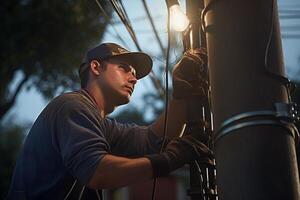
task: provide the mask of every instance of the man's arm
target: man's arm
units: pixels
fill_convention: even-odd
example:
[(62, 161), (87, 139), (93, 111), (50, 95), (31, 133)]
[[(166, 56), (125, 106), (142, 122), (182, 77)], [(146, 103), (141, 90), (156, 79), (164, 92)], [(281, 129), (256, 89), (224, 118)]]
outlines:
[[(201, 88), (198, 87), (198, 75), (199, 67), (204, 64), (201, 55), (207, 55), (198, 50), (194, 52), (188, 52), (179, 63), (175, 66), (173, 74), (173, 97), (177, 99), (171, 100), (168, 109), (167, 136), (174, 139), (170, 141), (166, 147), (164, 152), (160, 154), (155, 154), (147, 155), (143, 158), (131, 159), (109, 155), (104, 156), (89, 182), (89, 186), (93, 188), (111, 188), (126, 185), (156, 177), (162, 176), (184, 165), (184, 164), (196, 159), (202, 159), (206, 162), (209, 162), (212, 157), (212, 153), (206, 146), (191, 135), (187, 135), (179, 138), (174, 138), (180, 134), (186, 121), (187, 111), (187, 106), (185, 101), (186, 97), (203, 94)], [(164, 114), (162, 114), (150, 127), (157, 136), (162, 137), (164, 133)]]
[(88, 186), (95, 189), (100, 188), (113, 188), (131, 184), (147, 180), (154, 177), (166, 176), (168, 173), (181, 167), (186, 163), (188, 163), (196, 159), (202, 158), (204, 162), (209, 162), (212, 156), (212, 152), (202, 143), (195, 139), (193, 135), (187, 135), (180, 138), (176, 138), (170, 141), (167, 145), (164, 152), (160, 154), (154, 154), (146, 155), (142, 158), (132, 159), (110, 155), (111, 154), (106, 154), (99, 163), (94, 173), (88, 182)]
[[(172, 99), (169, 104), (168, 111), (167, 132), (167, 137), (171, 139), (178, 136), (182, 131), (184, 125), (186, 121), (186, 104), (185, 100), (182, 100)], [(165, 113), (163, 113), (154, 123), (150, 125), (150, 127), (155, 134), (160, 137), (162, 137), (164, 133), (164, 131)]]
[(94, 189), (104, 188), (112, 188), (119, 187), (139, 182), (151, 179), (153, 176), (153, 170), (149, 159), (145, 158), (141, 158), (131, 159), (123, 157), (113, 156), (115, 155), (106, 154), (102, 159), (89, 182), (88, 186)]
[[(149, 159), (145, 157), (133, 159), (111, 155), (112, 154), (106, 154), (102, 159), (89, 182), (89, 187), (94, 189), (103, 188), (112, 188), (119, 187), (143, 181), (153, 178), (153, 167)], [(169, 105), (168, 122), (168, 132), (167, 134), (169, 138), (172, 138), (179, 135), (182, 129), (185, 122), (185, 100), (171, 100)], [(157, 136), (161, 137), (163, 136), (164, 122), (164, 114), (163, 114), (150, 126), (152, 130)]]
[[(201, 87), (200, 86), (203, 81), (200, 77), (205, 73), (207, 68), (206, 64), (207, 56), (205, 49), (193, 49), (185, 53), (181, 60), (176, 64), (173, 70), (172, 76), (173, 94), (173, 99), (170, 103), (168, 110), (168, 119), (167, 128), (168, 126), (167, 137), (172, 138), (178, 136), (181, 132), (187, 116), (187, 107), (185, 99), (197, 96), (201, 96), (205, 95)], [(164, 122), (164, 114), (150, 126), (155, 134), (159, 136), (163, 136)]]

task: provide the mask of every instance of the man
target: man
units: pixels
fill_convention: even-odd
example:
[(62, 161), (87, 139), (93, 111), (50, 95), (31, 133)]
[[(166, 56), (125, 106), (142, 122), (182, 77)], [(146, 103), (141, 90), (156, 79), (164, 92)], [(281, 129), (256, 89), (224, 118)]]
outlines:
[[(165, 175), (191, 161), (200, 157), (204, 159), (212, 155), (210, 150), (191, 136), (177, 137), (181, 131), (185, 120), (186, 110), (183, 98), (189, 94), (196, 94), (197, 90), (191, 84), (188, 79), (193, 77), (187, 78), (183, 65), (189, 68), (197, 68), (201, 60), (198, 54), (186, 55), (176, 67), (178, 69), (173, 82), (175, 99), (170, 102), (167, 134), (170, 141), (163, 153), (159, 153), (163, 135), (164, 117), (163, 115), (147, 128), (135, 125), (121, 124), (113, 120), (106, 118), (107, 114), (111, 113), (117, 106), (128, 103), (133, 92), (137, 80), (145, 76), (152, 70), (152, 60), (148, 55), (140, 52), (130, 52), (115, 43), (104, 43), (88, 51), (85, 60), (81, 65), (79, 71), (82, 86), (81, 90), (64, 94), (56, 98), (49, 103), (36, 120), (27, 137), (24, 146), (17, 163), (10, 192), (8, 198), (13, 199), (100, 199), (99, 189), (118, 187)], [(185, 95), (180, 95), (188, 91)]]

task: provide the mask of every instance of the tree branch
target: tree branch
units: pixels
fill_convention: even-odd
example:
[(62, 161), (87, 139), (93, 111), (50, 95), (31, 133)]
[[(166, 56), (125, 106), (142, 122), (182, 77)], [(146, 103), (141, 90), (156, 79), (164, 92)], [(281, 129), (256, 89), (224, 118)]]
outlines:
[(0, 121), (2, 120), (5, 115), (10, 109), (14, 104), (16, 100), (16, 98), (23, 86), (27, 81), (29, 78), (28, 74), (27, 76), (26, 74), (22, 81), (20, 81), (20, 82), (16, 88), (11, 98), (2, 104), (0, 106)]

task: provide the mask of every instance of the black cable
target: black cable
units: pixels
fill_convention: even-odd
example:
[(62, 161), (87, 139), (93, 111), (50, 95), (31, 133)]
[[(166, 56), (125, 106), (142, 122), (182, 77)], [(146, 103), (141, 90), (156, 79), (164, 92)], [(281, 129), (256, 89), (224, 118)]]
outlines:
[(114, 9), (125, 26), (127, 30), (132, 38), (136, 46), (139, 51), (142, 51), (140, 46), (137, 40), (137, 38), (134, 31), (133, 30), (131, 26), (131, 25), (126, 18), (126, 16), (119, 6), (115, 0), (110, 0), (111, 3)]
[(117, 30), (116, 29), (113, 25), (114, 24), (110, 23), (110, 18), (103, 7), (102, 6), (98, 0), (95, 0), (97, 5), (98, 5), (98, 6), (104, 17), (107, 23), (111, 25), (115, 32), (116, 33), (116, 37), (127, 47), (128, 47), (127, 43), (123, 40), (123, 38), (119, 35)]
[(137, 41), (137, 39), (134, 29), (133, 31), (133, 27), (128, 15), (122, 2), (122, 0), (112, 0), (115, 2), (122, 14), (124, 19), (127, 23), (136, 39)]
[(160, 48), (164, 57), (165, 59), (166, 57), (166, 53), (161, 40), (159, 36), (156, 28), (152, 17), (150, 13), (149, 9), (145, 0), (142, 0), (143, 5), (145, 10), (151, 26), (154, 33), (155, 37), (158, 42)]
[(197, 161), (193, 161), (192, 163), (196, 168), (198, 173), (197, 174), (199, 180), (200, 178), (199, 185), (201, 189), (202, 187), (202, 192), (201, 196), (203, 200), (204, 198), (205, 191), (203, 185), (204, 180), (202, 171), (198, 162)]
[(170, 31), (170, 12), (168, 8), (168, 13), (167, 28), (168, 36), (167, 53), (166, 58), (165, 75), (166, 86), (165, 93), (165, 110), (164, 131), (163, 142), (161, 148), (160, 153), (162, 153), (164, 149), (166, 141), (167, 127), (168, 113), (169, 95), (169, 88), (168, 90), (169, 84), (169, 78), (168, 73), (170, 52), (170, 47), (171, 43), (170, 40), (171, 36)]
[[(168, 40), (167, 49), (166, 61), (165, 72), (166, 87), (165, 92), (165, 113), (164, 124), (164, 128), (163, 141), (160, 149), (160, 153), (162, 153), (164, 150), (166, 143), (167, 128), (168, 116), (169, 95), (169, 91), (168, 89), (169, 85), (168, 80), (168, 72), (170, 48), (170, 40), (171, 36), (170, 31), (170, 12), (168, 8), (167, 23)], [(152, 200), (156, 199), (155, 198), (156, 190), (157, 178), (154, 178), (153, 183), (152, 196)]]
[[(138, 42), (137, 38), (130, 21), (126, 11), (122, 3), (122, 1), (120, 5), (119, 6), (116, 0), (110, 0), (112, 4), (119, 16), (121, 20), (126, 27), (136, 46), (139, 51), (143, 51), (142, 50)], [(162, 99), (165, 92), (160, 82), (156, 77), (152, 69), (149, 75), (151, 79), (159, 93), (160, 97), (162, 97)]]
[(132, 24), (130, 20), (126, 10), (123, 4), (123, 1), (121, 0), (119, 0), (120, 4), (120, 7), (123, 11), (124, 15), (130, 26), (132, 29)]
[(268, 35), (265, 52), (264, 59), (264, 66), (268, 74), (272, 76), (274, 78), (278, 80), (285, 86), (287, 93), (289, 103), (291, 103), (292, 102), (291, 97), (292, 90), (293, 88), (293, 84), (289, 79), (282, 75), (273, 72), (268, 69), (268, 58), (269, 52), (271, 45), (272, 38), (274, 29), (275, 17), (275, 0), (272, 0), (271, 15), (271, 22), (270, 29)]
[[(125, 26), (130, 35), (136, 46), (139, 51), (142, 51), (136, 37), (136, 35), (130, 24), (126, 18), (125, 14), (119, 9), (121, 9), (115, 0), (110, 0), (111, 3), (114, 9), (118, 15), (120, 19)], [(161, 84), (159, 80), (156, 77), (152, 69), (151, 72), (150, 71), (149, 76), (152, 82), (159, 93), (160, 97), (163, 97), (164, 95), (164, 89)]]
[[(156, 28), (152, 17), (150, 13), (149, 9), (145, 0), (142, 0), (143, 5), (145, 10), (151, 26), (154, 33), (156, 39), (161, 50), (162, 54), (166, 60), (166, 52), (164, 48), (161, 40), (159, 36)], [(172, 71), (170, 70), (169, 70), (170, 72)]]

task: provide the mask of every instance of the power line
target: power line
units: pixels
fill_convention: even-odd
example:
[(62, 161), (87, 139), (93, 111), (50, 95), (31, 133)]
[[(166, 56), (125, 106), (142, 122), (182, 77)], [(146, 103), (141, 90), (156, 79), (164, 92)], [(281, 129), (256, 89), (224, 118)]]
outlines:
[(110, 0), (110, 2), (120, 19), (125, 26), (127, 30), (132, 38), (138, 50), (141, 51), (141, 49), (134, 31), (133, 31), (132, 27), (130, 23), (127, 19), (125, 14), (123, 10), (121, 10), (120, 6), (117, 2), (116, 0)]
[[(110, 0), (111, 4), (112, 4), (114, 9), (120, 18), (122, 23), (123, 23), (128, 31), (134, 42), (136, 46), (139, 51), (142, 51), (139, 45), (135, 34), (132, 28), (130, 23), (126, 18), (126, 14), (125, 14), (121, 11), (120, 10), (120, 5), (118, 5), (116, 1), (112, 0)], [(99, 8), (103, 14), (107, 23), (111, 24), (111, 25), (114, 30), (116, 34), (115, 36), (128, 48), (128, 45), (118, 33), (118, 32), (111, 22), (110, 19), (110, 18), (103, 8), (98, 0), (95, 0)], [(149, 75), (149, 76), (156, 89), (158, 90), (160, 96), (162, 97), (164, 94), (164, 90), (160, 82), (156, 77), (152, 69)]]
[[(165, 60), (167, 56), (166, 53), (166, 52), (164, 48), (161, 40), (158, 34), (157, 30), (153, 21), (153, 19), (151, 15), (145, 0), (142, 0), (143, 5), (146, 12), (147, 16), (149, 20), (153, 31), (156, 39), (157, 40), (163, 56), (164, 56)], [(170, 71), (168, 72), (171, 72), (169, 68), (166, 68)]]
[[(120, 19), (125, 26), (130, 35), (136, 46), (139, 51), (143, 51), (142, 50), (139, 44), (135, 33), (130, 23), (127, 18), (124, 10), (122, 9), (122, 5), (119, 5), (116, 0), (110, 0), (111, 3), (114, 9), (118, 15)], [(165, 91), (160, 82), (156, 77), (152, 69), (151, 72), (150, 71), (149, 76), (152, 82), (159, 93), (159, 94), (162, 98), (164, 95), (164, 91)]]
[[(170, 29), (170, 11), (168, 8), (167, 23), (168, 40), (167, 45), (166, 59), (165, 74), (166, 86), (165, 101), (165, 111), (164, 122), (163, 137), (163, 141), (161, 145), (160, 152), (161, 153), (164, 151), (166, 143), (167, 134), (167, 130), (168, 126), (167, 127), (168, 119), (168, 107), (169, 103), (168, 84), (168, 73), (169, 63), (170, 45), (171, 38)], [(154, 200), (155, 199), (156, 191), (157, 178), (154, 178), (153, 183), (152, 196), (152, 200)]]
[[(139, 16), (141, 17), (136, 17), (132, 19), (131, 18), (131, 22), (145, 22), (143, 21), (148, 20), (148, 18), (144, 16)], [(159, 20), (164, 16), (160, 15), (157, 15), (153, 17), (152, 15), (152, 18), (154, 20)], [(121, 24), (122, 22), (116, 20), (112, 20), (111, 23), (114, 24)]]
[(128, 48), (128, 45), (127, 44), (122, 38), (119, 34), (118, 32), (111, 22), (110, 18), (104, 9), (101, 5), (99, 1), (97, 0), (95, 0), (104, 17), (108, 24), (110, 24), (114, 31), (116, 35), (115, 35), (124, 45), (125, 46)]
[(147, 16), (149, 20), (153, 31), (157, 41), (158, 41), (159, 46), (162, 52), (162, 56), (163, 54), (166, 59), (166, 53), (162, 44), (162, 42), (158, 34), (157, 30), (153, 21), (153, 19), (151, 15), (145, 0), (142, 0), (143, 5), (146, 12)]
[(128, 16), (128, 14), (123, 4), (123, 1), (122, 0), (118, 1), (120, 2), (120, 5), (124, 13), (124, 15), (129, 23), (132, 29), (132, 25), (130, 20)]

